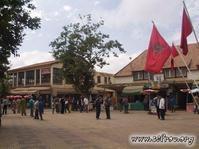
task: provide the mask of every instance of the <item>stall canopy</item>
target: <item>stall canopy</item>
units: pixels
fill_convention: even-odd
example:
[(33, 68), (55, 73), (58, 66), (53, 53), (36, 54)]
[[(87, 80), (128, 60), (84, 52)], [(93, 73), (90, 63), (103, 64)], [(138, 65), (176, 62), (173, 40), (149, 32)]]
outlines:
[(191, 90), (190, 89), (189, 93), (199, 93), (199, 88), (196, 88)]
[(143, 86), (128, 86), (124, 88), (122, 92), (122, 94), (135, 95), (137, 95), (141, 93), (142, 91), (143, 93)]

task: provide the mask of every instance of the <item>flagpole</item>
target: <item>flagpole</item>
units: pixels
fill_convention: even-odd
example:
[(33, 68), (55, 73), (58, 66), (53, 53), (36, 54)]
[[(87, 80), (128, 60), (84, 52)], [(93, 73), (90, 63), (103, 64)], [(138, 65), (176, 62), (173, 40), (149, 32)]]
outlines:
[[(181, 69), (176, 65), (178, 70), (181, 74), (183, 79), (184, 80), (187, 87), (190, 91), (192, 90), (191, 89), (188, 84), (188, 83), (185, 78), (183, 74)], [(190, 92), (193, 99), (197, 105), (198, 107), (198, 103), (194, 97), (193, 93), (192, 92)], [(173, 55), (172, 58), (174, 58)], [(175, 65), (175, 60), (174, 63)]]
[[(192, 74), (184, 58), (178, 48), (177, 46), (176, 49), (179, 54), (187, 69), (190, 74)], [(195, 84), (198, 89), (199, 87), (196, 81), (194, 80), (196, 79), (193, 79), (194, 83)]]
[(194, 35), (198, 46), (199, 46), (199, 42), (194, 28), (192, 23), (191, 20), (189, 13), (186, 6), (185, 2), (183, 0), (183, 4), (186, 12), (191, 24)]
[[(184, 80), (186, 85), (189, 90), (190, 91), (191, 91), (190, 85), (189, 87), (187, 80), (186, 82), (186, 80), (184, 75), (183, 74), (182, 70), (176, 65), (178, 70), (182, 76), (183, 80)], [(191, 92), (190, 92), (192, 97), (195, 102), (197, 105), (198, 107), (198, 104), (194, 97), (193, 93)], [(175, 60), (174, 62), (174, 67), (175, 65)], [(173, 55), (172, 58), (174, 59)]]

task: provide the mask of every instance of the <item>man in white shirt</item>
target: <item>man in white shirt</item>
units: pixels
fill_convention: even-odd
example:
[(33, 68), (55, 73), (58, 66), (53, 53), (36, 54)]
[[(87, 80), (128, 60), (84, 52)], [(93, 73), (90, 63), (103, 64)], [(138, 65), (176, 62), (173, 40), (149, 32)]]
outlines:
[(88, 105), (89, 103), (88, 98), (84, 97), (84, 102), (85, 110), (88, 114)]
[(160, 120), (165, 120), (165, 109), (166, 105), (165, 100), (163, 97), (161, 97), (159, 103), (159, 108), (160, 116)]

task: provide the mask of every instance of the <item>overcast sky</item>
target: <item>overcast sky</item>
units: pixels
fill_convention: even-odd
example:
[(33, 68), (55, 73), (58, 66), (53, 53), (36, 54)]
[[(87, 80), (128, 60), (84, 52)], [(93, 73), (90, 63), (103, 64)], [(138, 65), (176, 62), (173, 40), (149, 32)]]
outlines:
[[(159, 31), (169, 44), (173, 42), (179, 45), (181, 30), (182, 11), (183, 7), (182, 0), (110, 0), (40, 0), (35, 0), (33, 1), (37, 9), (32, 14), (33, 16), (37, 16), (41, 18), (41, 29), (35, 31), (27, 30), (22, 46), (20, 48), (20, 57), (10, 57), (11, 64), (11, 68), (15, 68), (35, 63), (53, 60), (53, 58), (49, 52), (51, 51), (51, 47), (49, 47), (49, 43), (55, 39), (63, 29), (62, 27), (77, 20), (79, 14), (83, 15), (86, 14), (92, 14), (92, 17), (96, 20), (102, 18), (105, 22), (103, 29), (104, 32), (110, 34), (110, 39), (117, 39), (128, 53), (120, 54), (118, 58), (112, 57), (106, 60), (111, 64), (101, 69), (97, 68), (98, 71), (101, 71), (115, 73), (121, 69), (130, 62), (129, 56), (130, 57), (134, 58), (142, 52), (148, 47), (149, 40), (152, 27), (152, 20), (154, 21)], [(197, 34), (199, 33), (199, 1), (195, 0), (185, 0), (192, 21)], [(188, 39), (189, 42), (195, 42), (193, 34)]]

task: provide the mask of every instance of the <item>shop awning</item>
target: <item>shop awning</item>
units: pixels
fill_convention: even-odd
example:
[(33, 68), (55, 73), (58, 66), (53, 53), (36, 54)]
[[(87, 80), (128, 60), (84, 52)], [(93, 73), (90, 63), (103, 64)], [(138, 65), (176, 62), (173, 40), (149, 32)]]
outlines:
[(16, 95), (20, 94), (18, 95), (27, 95), (28, 93), (28, 95), (32, 94), (36, 94), (37, 92), (37, 90), (31, 90), (19, 91), (20, 90), (16, 91), (12, 90), (8, 93)]
[(17, 95), (15, 94), (20, 95), (25, 95), (36, 94), (42, 91), (50, 91), (50, 87), (29, 87), (25, 88), (18, 88), (12, 89), (8, 92), (11, 94)]
[(143, 92), (143, 86), (128, 86), (124, 88), (122, 92), (122, 94), (127, 94), (132, 95), (141, 94), (139, 93)]

